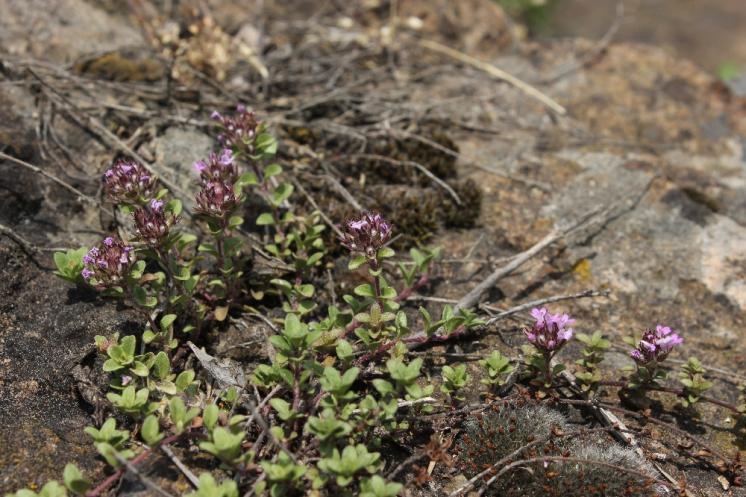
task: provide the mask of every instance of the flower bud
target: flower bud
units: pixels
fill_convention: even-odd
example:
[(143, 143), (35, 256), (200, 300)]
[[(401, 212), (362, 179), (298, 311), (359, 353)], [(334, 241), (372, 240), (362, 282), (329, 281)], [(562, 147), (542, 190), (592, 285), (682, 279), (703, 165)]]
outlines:
[(138, 238), (149, 245), (154, 247), (160, 245), (168, 235), (170, 227), (177, 221), (177, 217), (166, 211), (162, 200), (152, 199), (149, 204), (136, 210), (133, 215)]
[(131, 268), (135, 261), (135, 256), (133, 247), (125, 245), (119, 237), (107, 237), (98, 246), (91, 248), (83, 258), (84, 268), (81, 273), (84, 279), (97, 289), (105, 289), (120, 285), (129, 273)]
[(219, 181), (213, 181), (204, 184), (196, 197), (197, 211), (207, 216), (215, 218), (223, 218), (230, 214), (238, 205), (238, 200), (232, 186)]
[(110, 169), (105, 172), (103, 179), (105, 191), (110, 200), (116, 203), (126, 203), (137, 204), (152, 196), (155, 184), (155, 178), (144, 168), (140, 165), (132, 161), (126, 160), (119, 160)]
[(211, 182), (222, 182), (228, 184), (234, 184), (238, 177), (238, 170), (235, 163), (233, 154), (231, 150), (226, 147), (219, 155), (215, 153), (210, 153), (207, 160), (199, 160), (193, 165), (200, 175), (200, 179), (203, 184)]
[(235, 114), (231, 116), (223, 115), (216, 111), (211, 114), (211, 118), (219, 124), (220, 132), (218, 139), (222, 146), (236, 150), (251, 155), (254, 153), (254, 143), (260, 123), (256, 118), (254, 112), (248, 111), (244, 105), (238, 105)]
[(345, 225), (345, 229), (341, 240), (341, 244), (352, 252), (362, 253), (371, 259), (375, 258), (377, 251), (387, 243), (391, 236), (392, 230), (391, 226), (380, 214), (374, 213), (364, 213), (361, 218), (349, 220)]

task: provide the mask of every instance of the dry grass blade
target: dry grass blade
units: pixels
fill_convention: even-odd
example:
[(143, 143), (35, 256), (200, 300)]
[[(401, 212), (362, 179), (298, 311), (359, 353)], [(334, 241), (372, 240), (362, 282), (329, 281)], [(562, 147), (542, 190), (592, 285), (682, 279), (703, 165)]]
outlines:
[(47, 178), (71, 192), (75, 194), (78, 197), (92, 204), (98, 204), (98, 202), (94, 199), (85, 194), (68, 183), (36, 166), (17, 158), (4, 153), (0, 151), (0, 158), (7, 160), (26, 168)]
[(565, 108), (549, 97), (534, 87), (512, 75), (502, 70), (491, 64), (482, 61), (446, 46), (430, 40), (421, 40), (420, 45), (425, 48), (448, 56), (459, 61), (481, 70), (494, 77), (502, 80), (512, 85), (531, 97), (537, 100), (558, 114), (563, 116), (567, 112)]

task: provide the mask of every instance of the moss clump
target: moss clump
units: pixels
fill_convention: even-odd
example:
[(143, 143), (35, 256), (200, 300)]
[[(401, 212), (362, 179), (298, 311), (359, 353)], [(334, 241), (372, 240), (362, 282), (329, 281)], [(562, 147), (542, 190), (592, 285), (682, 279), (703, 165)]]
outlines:
[[(523, 401), (494, 406), (487, 412), (466, 422), (463, 435), (458, 445), (459, 463), (466, 476), (472, 476), (490, 467), (516, 450), (538, 440), (547, 439), (523, 451), (511, 460), (564, 456), (587, 460), (588, 464), (575, 462), (526, 464), (506, 473), (491, 485), (487, 495), (542, 497), (546, 496), (649, 497), (661, 495), (655, 483), (654, 472), (648, 463), (633, 451), (620, 446), (612, 440), (598, 440), (598, 433), (591, 439), (579, 430), (577, 435), (562, 438), (557, 435), (573, 430), (562, 414), (539, 403)], [(611, 467), (593, 463), (602, 462), (644, 474), (650, 478), (641, 478)], [(497, 471), (488, 474), (487, 479)]]
[(413, 188), (396, 185), (392, 186), (384, 185), (379, 185), (371, 188), (369, 192), (375, 203), (374, 210), (381, 212), (396, 228), (397, 232), (402, 235), (393, 242), (394, 247), (399, 248), (425, 243), (440, 226), (442, 219), (441, 201), (442, 197), (432, 189)]
[(449, 182), (449, 186), (454, 190), (461, 200), (461, 205), (457, 204), (453, 198), (449, 195), (445, 194), (442, 205), (443, 213), (443, 220), (446, 227), (459, 228), (470, 228), (474, 227), (480, 214), (483, 195), (482, 191), (478, 186), (474, 180), (470, 179), (464, 180), (454, 180)]

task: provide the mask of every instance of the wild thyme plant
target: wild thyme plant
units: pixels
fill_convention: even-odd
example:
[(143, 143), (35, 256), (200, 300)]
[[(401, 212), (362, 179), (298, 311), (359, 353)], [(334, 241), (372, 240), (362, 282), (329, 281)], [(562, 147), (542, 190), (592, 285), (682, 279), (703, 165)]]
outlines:
[(568, 314), (552, 314), (545, 308), (535, 308), (530, 312), (535, 321), (533, 328), (524, 330), (525, 335), (530, 344), (523, 347), (525, 361), (530, 373), (538, 384), (545, 388), (552, 387), (554, 376), (564, 370), (565, 366), (561, 363), (552, 364), (552, 360), (556, 353), (573, 337), (573, 329), (569, 327), (575, 320), (570, 318)]
[[(435, 389), (425, 377), (424, 359), (410, 355), (411, 348), (457, 338), (482, 323), (472, 311), (444, 306), (438, 320), (422, 307), (415, 321), (402, 308), (402, 303), (429, 283), (438, 249), (411, 249), (410, 260), (393, 262), (397, 254), (388, 246), (394, 229), (379, 213), (363, 213), (342, 225), (341, 245), (349, 251), (348, 270), (364, 280), (336, 306), (320, 301), (316, 289), (320, 269), (329, 261), (320, 214), (297, 212), (293, 204), (293, 187), (279, 164), (272, 162), (278, 144), (255, 115), (240, 105), (234, 115), (214, 114), (220, 148), (195, 164), (197, 190), (193, 219), (186, 225), (180, 201), (158, 186), (158, 181), (144, 166), (122, 159), (103, 175), (104, 190), (125, 221), (118, 234), (107, 237), (94, 247), (54, 254), (60, 278), (94, 288), (104, 296), (119, 298), (142, 313), (143, 333), (95, 337), (110, 383), (106, 398), (113, 414), (99, 427), (85, 428), (97, 451), (114, 472), (96, 487), (73, 465), (68, 465), (63, 473), (64, 486), (50, 481), (38, 496), (100, 495), (122, 475), (125, 467), (137, 465), (161, 447), (177, 443), (210, 457), (226, 476), (222, 482), (203, 472), (191, 497), (234, 497), (252, 492), (258, 495), (314, 495), (394, 497), (404, 486), (385, 477), (394, 461), (388, 449), (400, 440), (413, 440), (434, 402)], [(270, 329), (268, 358), (250, 371), (198, 350), (195, 344), (207, 346), (222, 322), (246, 312), (260, 314)], [(545, 393), (564, 366), (552, 360), (573, 335), (570, 316), (533, 309), (534, 325), (526, 331), (525, 361), (531, 378)], [(658, 365), (682, 338), (668, 328), (659, 327), (645, 335), (632, 354), (637, 366), (628, 388), (641, 390), (663, 377)], [(472, 378), (464, 364), (441, 368), (443, 408), (461, 404)], [(598, 381), (598, 366), (609, 343), (597, 334), (578, 337), (585, 344), (580, 381), (591, 389)], [(279, 261), (288, 271), (268, 284), (247, 279), (254, 251)], [(492, 388), (503, 386), (514, 368), (510, 359), (494, 352), (480, 363), (488, 373), (481, 382)], [(709, 386), (703, 383), (701, 366), (691, 360), (681, 372), (690, 404)], [(262, 212), (245, 229), (243, 204), (250, 196), (262, 200)], [(188, 367), (187, 356), (193, 352), (202, 366), (198, 372)], [(261, 235), (250, 239), (243, 231), (257, 227)], [(274, 293), (282, 304), (263, 300), (267, 293)], [(38, 494), (22, 489), (15, 497), (31, 497)], [(260, 239), (254, 247), (246, 240)]]
[(690, 357), (684, 365), (682, 366), (678, 376), (680, 382), (683, 386), (683, 393), (681, 397), (681, 402), (684, 408), (690, 407), (698, 402), (703, 394), (713, 386), (712, 382), (705, 379), (706, 371), (699, 360), (695, 357)]
[(627, 389), (637, 396), (643, 396), (649, 387), (660, 386), (661, 381), (665, 380), (667, 376), (666, 371), (659, 366), (668, 356), (675, 346), (683, 343), (683, 339), (675, 330), (663, 325), (657, 325), (655, 330), (646, 330), (631, 352), (630, 355), (635, 362), (634, 366), (630, 366), (624, 369), (630, 372), (627, 383)]
[(610, 341), (602, 337), (601, 331), (597, 331), (590, 335), (580, 333), (576, 334), (576, 338), (584, 345), (581, 358), (574, 362), (582, 369), (576, 372), (575, 375), (583, 391), (593, 393), (598, 388), (601, 377), (600, 365), (604, 358), (604, 353), (610, 348)]
[[(387, 245), (394, 228), (377, 213), (366, 213), (345, 223), (341, 244), (350, 251), (350, 271), (363, 271), (368, 282), (358, 285), (340, 306), (319, 307), (313, 283), (315, 274), (325, 261), (324, 228), (317, 213), (302, 215), (293, 211), (291, 183), (282, 182), (282, 166), (269, 162), (278, 145), (252, 113), (239, 106), (235, 115), (212, 114), (219, 128), (220, 149), (194, 165), (198, 177), (193, 224), (182, 227), (181, 202), (173, 198), (144, 167), (129, 161), (118, 161), (104, 176), (104, 190), (128, 223), (120, 229), (126, 240), (112, 235), (92, 249), (57, 254), (58, 274), (67, 280), (87, 284), (106, 295), (122, 298), (141, 311), (146, 325), (141, 335), (96, 337), (96, 345), (105, 358), (103, 370), (111, 376), (107, 401), (128, 419), (127, 430), (117, 428), (114, 418), (108, 418), (101, 428), (86, 429), (103, 459), (116, 469), (128, 461), (136, 463), (163, 444), (195, 442), (199, 450), (214, 457), (236, 479), (218, 484), (210, 474), (202, 474), (195, 496), (235, 496), (238, 489), (280, 495), (292, 492), (385, 497), (397, 495), (403, 486), (384, 479), (382, 448), (391, 439), (410, 435), (412, 416), (403, 416), (399, 411), (427, 412), (435, 388), (422, 382), (423, 359), (408, 359), (408, 346), (464, 332), (479, 323), (473, 313), (446, 308), (437, 322), (422, 308), (424, 334), (413, 333), (400, 303), (426, 284), (438, 250), (411, 249), (412, 262), (402, 261), (397, 265), (405, 286), (400, 293), (394, 286), (397, 276), (385, 262), (396, 255)], [(283, 317), (277, 332), (268, 338), (273, 351), (268, 362), (257, 366), (248, 377), (250, 385), (236, 379), (244, 372), (216, 374), (234, 376), (232, 388), (205, 389), (202, 382), (215, 376), (214, 363), (205, 378), (184, 367), (187, 339), (197, 342), (233, 312), (256, 311), (266, 289), (245, 279), (252, 252), (242, 233), (241, 205), (251, 194), (263, 199), (265, 209), (253, 223), (265, 232), (261, 249), (290, 267), (291, 275), (270, 281), (282, 300)], [(444, 392), (457, 402), (470, 377), (463, 366), (443, 369)], [(83, 477), (77, 469), (66, 471), (65, 489), (81, 494)]]

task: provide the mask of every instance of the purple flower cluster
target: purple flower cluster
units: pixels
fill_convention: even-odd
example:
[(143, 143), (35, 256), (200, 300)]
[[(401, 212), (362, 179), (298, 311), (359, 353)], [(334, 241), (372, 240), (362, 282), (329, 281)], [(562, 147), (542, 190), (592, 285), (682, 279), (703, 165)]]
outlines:
[(238, 200), (233, 187), (222, 182), (217, 181), (204, 183), (202, 188), (196, 196), (197, 211), (207, 216), (222, 219), (231, 213), (238, 206)]
[(199, 172), (201, 182), (204, 184), (211, 182), (219, 182), (231, 185), (235, 183), (238, 177), (238, 169), (235, 163), (233, 154), (230, 149), (226, 148), (219, 155), (215, 153), (210, 153), (207, 160), (200, 160), (194, 163), (195, 169)]
[(364, 213), (361, 218), (347, 221), (343, 235), (341, 238), (341, 244), (352, 252), (362, 253), (370, 259), (374, 259), (378, 250), (384, 246), (390, 238), (392, 233), (392, 227), (379, 213)]
[(254, 141), (257, 135), (257, 131), (260, 125), (256, 118), (254, 112), (248, 111), (244, 105), (238, 105), (236, 109), (236, 113), (232, 116), (223, 115), (216, 111), (211, 114), (211, 118), (218, 123), (221, 130), (218, 139), (222, 146), (244, 153), (248, 155), (252, 155), (254, 150)]
[(527, 340), (537, 348), (545, 352), (549, 353), (557, 351), (568, 341), (573, 337), (573, 329), (568, 326), (576, 321), (567, 314), (552, 314), (545, 308), (535, 308), (530, 312), (535, 321), (533, 328), (524, 330)]
[(107, 237), (98, 246), (91, 248), (83, 258), (84, 268), (81, 273), (84, 279), (92, 285), (99, 289), (108, 288), (119, 285), (128, 274), (135, 260), (134, 248), (126, 245), (117, 237)]
[(647, 364), (653, 362), (660, 362), (664, 360), (675, 346), (683, 343), (683, 338), (674, 330), (669, 327), (661, 325), (657, 325), (655, 330), (646, 330), (636, 348), (631, 351), (630, 356), (639, 364)]
[(138, 203), (151, 196), (155, 185), (155, 178), (144, 168), (140, 165), (132, 161), (126, 160), (118, 160), (110, 169), (105, 172), (103, 179), (104, 189), (108, 197), (115, 202), (134, 203)]
[(170, 227), (177, 221), (177, 217), (165, 210), (163, 200), (152, 199), (149, 204), (136, 210), (133, 215), (138, 238), (150, 246), (157, 247), (168, 235)]

